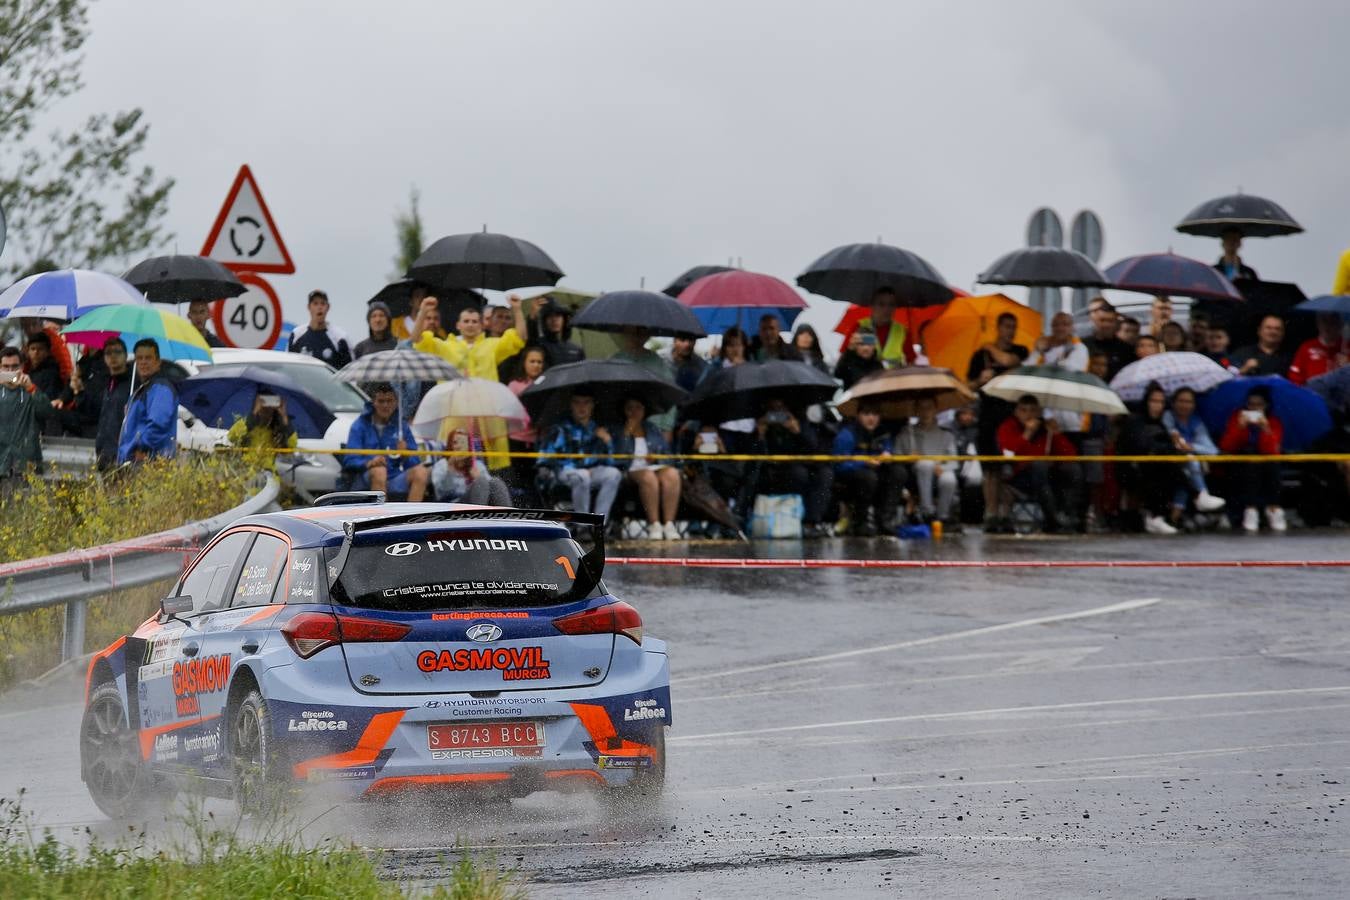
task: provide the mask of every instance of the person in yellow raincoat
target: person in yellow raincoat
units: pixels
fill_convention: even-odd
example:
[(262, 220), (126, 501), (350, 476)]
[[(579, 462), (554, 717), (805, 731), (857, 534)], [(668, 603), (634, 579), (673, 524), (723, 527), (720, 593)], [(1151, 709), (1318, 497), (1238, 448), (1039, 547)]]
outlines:
[(256, 457), (259, 463), (276, 472), (276, 449), (293, 449), (297, 446), (298, 436), (286, 412), (284, 398), (274, 393), (259, 391), (255, 399), (252, 411), (247, 418), (238, 418), (226, 434), (231, 446), (246, 448), (248, 457)]
[[(520, 352), (525, 346), (523, 335), (528, 334), (521, 298), (511, 294), (509, 298), (514, 325), (497, 338), (485, 335), (481, 311), (470, 308), (462, 309), (456, 324), (459, 334), (440, 339), (427, 330), (411, 345), (417, 350), (439, 356), (468, 376), (498, 381), (498, 364)], [(482, 440), (488, 466), (493, 471), (509, 467), (507, 427), (504, 421), (480, 423), (483, 430), (474, 429), (475, 436)], [(446, 419), (445, 434), (460, 424)]]
[(1331, 293), (1335, 295), (1344, 294), (1350, 294), (1350, 249), (1347, 249), (1340, 257)]

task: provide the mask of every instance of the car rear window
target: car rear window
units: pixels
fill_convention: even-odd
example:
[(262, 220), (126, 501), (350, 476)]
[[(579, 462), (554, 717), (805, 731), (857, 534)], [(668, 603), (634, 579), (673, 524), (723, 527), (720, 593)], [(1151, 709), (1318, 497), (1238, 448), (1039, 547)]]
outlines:
[(331, 592), (334, 603), (390, 611), (413, 611), (492, 607), (547, 606), (599, 595), (604, 588), (585, 572), (581, 560), (584, 551), (574, 539), (559, 535), (540, 536), (539, 530), (521, 529), (503, 530), (439, 529), (425, 533), (403, 534), (353, 545)]

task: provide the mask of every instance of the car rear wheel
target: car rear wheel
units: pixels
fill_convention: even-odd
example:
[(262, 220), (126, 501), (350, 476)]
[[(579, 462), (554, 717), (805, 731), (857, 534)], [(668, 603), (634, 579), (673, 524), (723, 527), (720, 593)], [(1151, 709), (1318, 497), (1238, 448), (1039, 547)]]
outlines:
[(655, 804), (660, 798), (664, 789), (666, 761), (665, 726), (657, 726), (645, 742), (654, 749), (654, 756), (650, 767), (635, 769), (633, 779), (621, 787), (611, 789), (606, 792), (607, 800), (619, 807), (634, 805), (641, 807)]
[(129, 725), (126, 706), (116, 683), (105, 683), (96, 688), (91, 694), (82, 719), (80, 742), (82, 774), (88, 790), (97, 807), (112, 819), (134, 817), (145, 809), (151, 780), (149, 770), (141, 758), (138, 737)]
[(242, 699), (235, 708), (231, 721), (231, 762), (236, 802), (241, 812), (251, 814), (263, 813), (279, 806), (284, 788), (278, 769), (277, 755), (272, 744), (269, 713), (266, 701), (258, 689), (252, 688)]

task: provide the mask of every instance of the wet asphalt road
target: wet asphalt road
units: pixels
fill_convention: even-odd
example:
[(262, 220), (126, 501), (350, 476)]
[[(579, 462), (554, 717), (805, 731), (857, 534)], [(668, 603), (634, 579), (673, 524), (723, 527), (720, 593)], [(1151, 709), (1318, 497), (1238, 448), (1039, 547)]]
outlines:
[[(770, 894), (865, 896), (1345, 896), (1350, 880), (1350, 569), (753, 571), (613, 567), (606, 577), (613, 591), (639, 607), (649, 632), (671, 642), (673, 714), (666, 799), (652, 812), (617, 818), (590, 797), (543, 794), (511, 803), (330, 812), (309, 829), (388, 849), (385, 863), (401, 877), (433, 882), (460, 845), (490, 850), (500, 864), (520, 869), (534, 898), (583, 894), (754, 897)], [(1343, 533), (1251, 539), (1241, 537), (1021, 539), (968, 536), (916, 547), (892, 541), (812, 543), (819, 556), (907, 555), (981, 559), (1350, 559), (1350, 542)], [(60, 833), (100, 820), (77, 778), (77, 692), (72, 685), (53, 695), (12, 698), (0, 713), (8, 760), (0, 774), (0, 797), (27, 786), (26, 808)], [(685, 545), (634, 545), (631, 552), (685, 552)], [(727, 556), (735, 545), (703, 545), (689, 552)], [(773, 554), (797, 557), (803, 545), (780, 541)]]

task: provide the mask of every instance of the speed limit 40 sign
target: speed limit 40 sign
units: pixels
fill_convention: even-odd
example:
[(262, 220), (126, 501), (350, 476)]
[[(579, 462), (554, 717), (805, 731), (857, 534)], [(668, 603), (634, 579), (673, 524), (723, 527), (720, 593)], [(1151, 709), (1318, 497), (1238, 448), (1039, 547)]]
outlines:
[(248, 287), (242, 295), (217, 302), (213, 311), (213, 319), (216, 333), (227, 346), (239, 348), (270, 349), (275, 346), (283, 327), (281, 303), (273, 288), (261, 277), (252, 273), (239, 273), (237, 278)]

